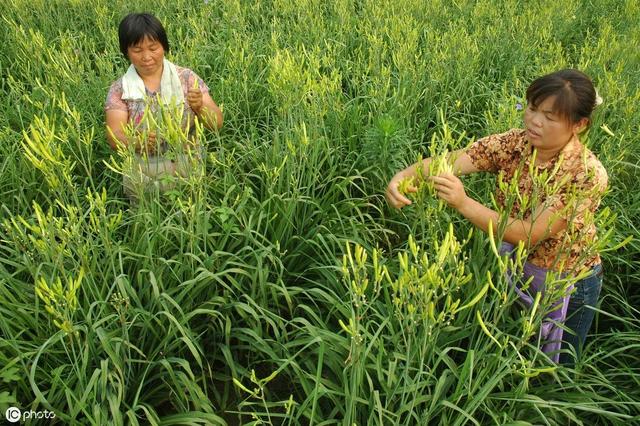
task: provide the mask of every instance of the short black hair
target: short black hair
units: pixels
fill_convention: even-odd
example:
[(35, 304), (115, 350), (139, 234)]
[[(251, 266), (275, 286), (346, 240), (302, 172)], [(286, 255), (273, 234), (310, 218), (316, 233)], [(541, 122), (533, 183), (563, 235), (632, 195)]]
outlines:
[(576, 123), (583, 118), (590, 120), (591, 115), (596, 105), (596, 91), (590, 78), (583, 72), (573, 69), (564, 69), (538, 78), (531, 83), (526, 92), (526, 98), (528, 103), (536, 107), (550, 96), (556, 96), (553, 107), (554, 112), (566, 120), (571, 123)]
[(127, 52), (129, 47), (136, 45), (147, 37), (152, 40), (160, 42), (163, 47), (165, 52), (169, 52), (169, 44), (165, 30), (161, 22), (153, 15), (149, 13), (131, 13), (123, 18), (119, 25), (119, 40), (120, 50), (124, 56), (128, 58)]

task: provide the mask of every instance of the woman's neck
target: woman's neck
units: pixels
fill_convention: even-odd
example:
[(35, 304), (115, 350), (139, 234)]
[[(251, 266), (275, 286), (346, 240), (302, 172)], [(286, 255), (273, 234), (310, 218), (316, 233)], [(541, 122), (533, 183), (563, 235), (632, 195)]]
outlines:
[(558, 148), (554, 149), (544, 150), (546, 149), (540, 147), (536, 148), (537, 151), (535, 159), (535, 165), (540, 165), (544, 164), (548, 162), (554, 158), (561, 152), (562, 152), (567, 145), (575, 141), (579, 141), (576, 135), (572, 135), (567, 142)]
[(147, 89), (152, 92), (157, 92), (160, 88), (163, 70), (163, 67), (160, 67), (159, 69), (150, 74), (141, 74), (139, 71), (138, 73)]

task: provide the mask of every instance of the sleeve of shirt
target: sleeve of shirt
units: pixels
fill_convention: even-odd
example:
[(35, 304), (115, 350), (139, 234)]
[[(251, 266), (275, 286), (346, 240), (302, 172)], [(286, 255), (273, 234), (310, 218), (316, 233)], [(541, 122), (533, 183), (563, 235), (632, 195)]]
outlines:
[(466, 149), (466, 153), (471, 159), (474, 165), (480, 170), (496, 173), (506, 164), (509, 164), (514, 156), (521, 154), (518, 148), (518, 144), (522, 131), (517, 129), (514, 129), (504, 133), (491, 135), (478, 140)]
[(128, 107), (126, 102), (122, 100), (123, 91), (121, 78), (116, 81), (112, 84), (109, 90), (104, 106), (104, 111), (113, 110), (118, 110), (128, 112)]
[(608, 176), (603, 166), (596, 159), (596, 164), (592, 164), (588, 167), (578, 171), (568, 184), (563, 186), (557, 193), (549, 196), (546, 201), (546, 205), (557, 213), (559, 217), (567, 221), (568, 225), (575, 229), (581, 229), (586, 225), (592, 222), (594, 214), (600, 203), (602, 197), (605, 193), (608, 187)]

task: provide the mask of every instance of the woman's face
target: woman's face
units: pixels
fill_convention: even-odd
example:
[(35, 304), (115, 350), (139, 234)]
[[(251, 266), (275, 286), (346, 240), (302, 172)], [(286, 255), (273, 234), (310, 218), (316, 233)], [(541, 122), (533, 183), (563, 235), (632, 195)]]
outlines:
[(162, 45), (159, 41), (146, 37), (136, 45), (129, 46), (127, 50), (128, 58), (134, 66), (139, 75), (144, 76), (150, 76), (162, 71), (164, 55), (164, 49)]
[(536, 106), (529, 104), (525, 110), (524, 119), (525, 126), (527, 131), (526, 136), (529, 142), (540, 151), (543, 150), (549, 152), (559, 152), (582, 127), (582, 120), (574, 124), (569, 122), (563, 117), (553, 111), (553, 107), (556, 97), (550, 96)]

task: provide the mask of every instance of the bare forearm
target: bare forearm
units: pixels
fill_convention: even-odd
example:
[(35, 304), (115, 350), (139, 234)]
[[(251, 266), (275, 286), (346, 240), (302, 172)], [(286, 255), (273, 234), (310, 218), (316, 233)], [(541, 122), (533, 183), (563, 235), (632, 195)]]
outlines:
[[(495, 233), (500, 223), (500, 215), (495, 211), (472, 199), (467, 197), (464, 203), (458, 208), (458, 212), (473, 224), (484, 232), (488, 232), (490, 223)], [(512, 218), (508, 218), (504, 234), (502, 238), (503, 240), (512, 244), (517, 244), (523, 240), (527, 246), (534, 242), (532, 240), (533, 227), (531, 223), (527, 221)]]
[(113, 132), (107, 127), (107, 138), (112, 149), (117, 150), (128, 150), (130, 146), (137, 154), (141, 154), (145, 153), (149, 155), (155, 155), (157, 151), (155, 132), (150, 132), (143, 134), (129, 135), (121, 129)]
[(198, 118), (203, 124), (207, 128), (211, 130), (217, 130), (221, 128), (223, 123), (223, 118), (222, 113), (219, 107), (211, 107), (203, 106), (196, 114)]
[[(429, 165), (431, 162), (431, 158), (427, 158), (417, 162), (401, 171), (395, 176), (401, 178), (413, 178), (417, 180), (420, 176), (424, 177), (428, 176), (429, 169)], [(417, 172), (422, 168), (421, 173)]]
[(107, 138), (108, 142), (112, 149), (117, 150), (122, 148), (126, 148), (129, 146), (130, 142), (129, 138), (125, 134), (121, 129), (114, 130), (108, 127), (107, 128)]
[[(552, 208), (546, 208), (544, 204), (540, 206), (531, 214), (529, 219), (523, 220), (509, 217), (505, 218), (497, 212), (487, 207), (467, 196), (461, 180), (452, 173), (446, 173), (441, 175), (430, 177), (437, 192), (438, 197), (447, 202), (449, 206), (455, 209), (474, 225), (483, 231), (487, 232), (491, 225), (492, 231), (501, 228), (505, 228), (501, 239), (512, 244), (517, 244), (522, 241), (529, 247), (565, 229), (567, 225), (566, 220), (562, 219)], [(500, 223), (501, 219), (507, 222)]]

